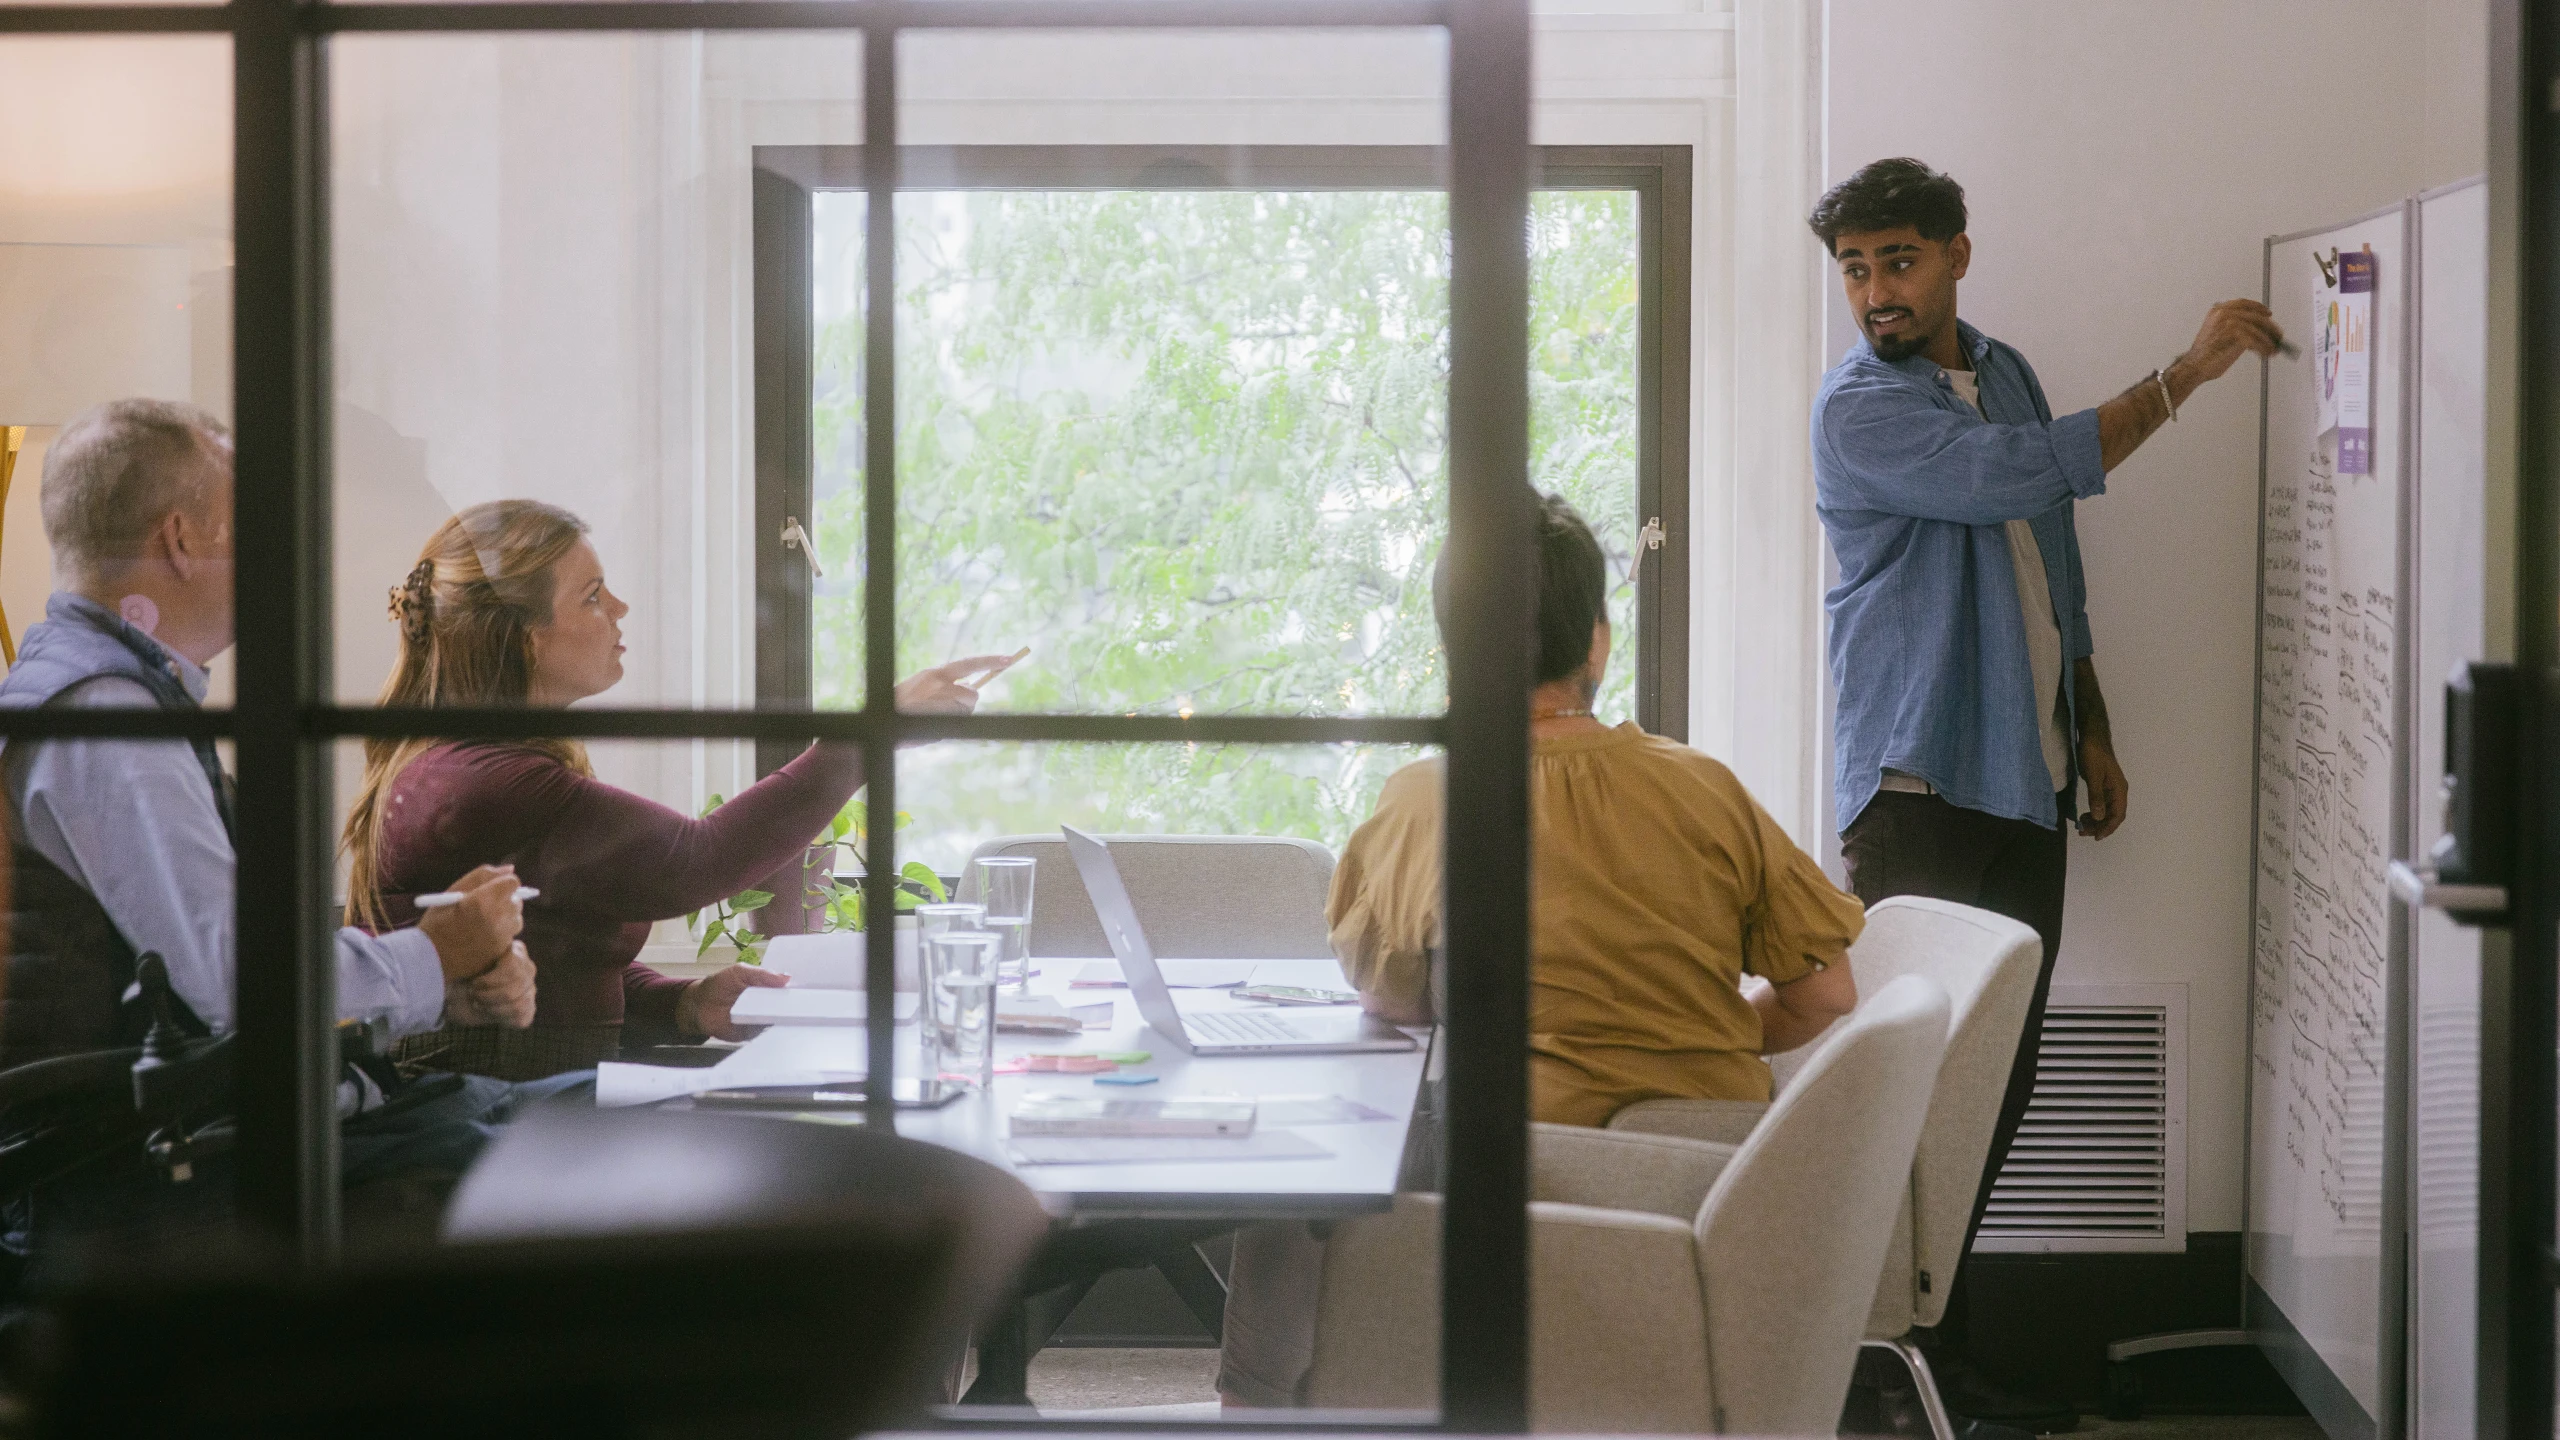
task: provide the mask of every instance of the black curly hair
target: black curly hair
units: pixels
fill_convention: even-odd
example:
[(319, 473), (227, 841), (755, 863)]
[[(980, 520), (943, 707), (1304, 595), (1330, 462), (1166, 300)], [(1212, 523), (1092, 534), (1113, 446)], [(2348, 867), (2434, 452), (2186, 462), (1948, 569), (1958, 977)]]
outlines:
[(1905, 157), (1873, 161), (1823, 194), (1808, 218), (1809, 226), (1835, 256), (1840, 234), (1867, 233), (1910, 226), (1926, 239), (1942, 243), (1966, 231), (1967, 215), (1963, 188), (1953, 179), (1916, 159)]

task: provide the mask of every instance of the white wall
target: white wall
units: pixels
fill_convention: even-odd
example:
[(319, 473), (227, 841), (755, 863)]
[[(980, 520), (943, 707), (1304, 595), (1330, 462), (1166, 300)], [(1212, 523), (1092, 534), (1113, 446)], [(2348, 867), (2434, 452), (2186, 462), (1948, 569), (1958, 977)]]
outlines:
[[(721, 288), (701, 256), (715, 201), (702, 162), (701, 63), (706, 40), (693, 36), (349, 36), (333, 46), (336, 691), (345, 703), (371, 704), (397, 655), (383, 603), (435, 526), (457, 509), (496, 498), (529, 497), (561, 504), (588, 522), (611, 584), (630, 605), (625, 679), (602, 703), (674, 707), (735, 704), (751, 684), (752, 651), (745, 634), (743, 399), (715, 386), (736, 379), (747, 338), (705, 300)], [(599, 774), (690, 813), (709, 793), (739, 788), (733, 748), (669, 743), (599, 748)], [(358, 774), (351, 748), (340, 755), (339, 799), (351, 797)], [(800, 48), (844, 60), (859, 42), (841, 39)]]
[[(2474, 0), (2163, 0), (2055, 5), (2041, 0), (1830, 0), (1827, 171), (1836, 180), (1874, 157), (1913, 154), (1954, 175), (1968, 190), (1975, 259), (1959, 303), (1964, 317), (2027, 353), (2058, 412), (2098, 404), (2182, 350), (2213, 300), (2260, 294), (2263, 237), (2347, 218), (2482, 168), (2486, 31)], [(2075, 840), (2060, 980), (2079, 983), (2180, 983), (2189, 987), (2189, 1229), (2240, 1228), (2257, 448), (2257, 367), (2247, 363), (2188, 402), (2180, 419), (2110, 477), (2109, 494), (2079, 508), (2098, 665), (2133, 794), (2127, 827), (2101, 845)], [(1850, 334), (1835, 294), (1831, 307), (1834, 355)]]
[[(188, 278), (187, 313), (173, 317), (176, 342), (189, 350), (183, 381), (147, 356), (94, 355), (81, 406), (144, 389), (168, 399), (192, 400), (227, 418), (230, 406), (230, 73), (227, 41), (211, 38), (11, 38), (0, 44), (0, 245), (159, 247), (184, 254)], [(13, 413), (21, 398), (0, 384), (0, 423), (32, 426), (8, 495), (0, 547), (0, 597), (13, 637), (41, 618), (52, 575), (38, 506), (44, 451), (66, 413)], [(0, 316), (11, 351), (41, 357), (53, 349), (89, 350), (76, 304), (43, 313)]]

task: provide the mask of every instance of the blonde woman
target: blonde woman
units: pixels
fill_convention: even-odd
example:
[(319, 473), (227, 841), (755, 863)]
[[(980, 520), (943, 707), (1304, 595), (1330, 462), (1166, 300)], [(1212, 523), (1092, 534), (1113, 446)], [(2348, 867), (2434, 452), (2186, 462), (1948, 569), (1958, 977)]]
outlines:
[[(820, 743), (706, 816), (695, 819), (595, 779), (582, 745), (566, 740), (456, 741), (370, 739), (363, 783), (345, 829), (353, 920), (375, 930), (411, 923), (415, 899), (460, 870), (448, 856), (504, 860), (541, 896), (525, 905), (523, 940), (538, 973), (533, 1026), (439, 1030), (404, 1042), (404, 1062), (519, 1081), (590, 1066), (628, 1047), (734, 1035), (729, 1010), (744, 987), (783, 984), (782, 977), (741, 965), (693, 982), (663, 976), (636, 961), (653, 922), (689, 913), (762, 881), (807, 847), (863, 782), (857, 749)], [(400, 656), (379, 700), (384, 706), (564, 706), (607, 690), (622, 678), (624, 602), (611, 592), (581, 520), (541, 501), (503, 500), (470, 507), (441, 524), (389, 606), (400, 627)], [(902, 710), (965, 714), (1006, 657), (975, 657), (919, 673), (897, 689)]]

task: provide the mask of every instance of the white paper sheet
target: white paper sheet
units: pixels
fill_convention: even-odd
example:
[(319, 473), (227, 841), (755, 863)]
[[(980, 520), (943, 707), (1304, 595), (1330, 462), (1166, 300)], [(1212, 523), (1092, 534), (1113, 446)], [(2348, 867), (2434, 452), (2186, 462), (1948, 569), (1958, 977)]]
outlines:
[[(1225, 988), (1249, 984), (1257, 963), (1249, 960), (1160, 959), (1156, 962), (1169, 988)], [(1113, 986), (1125, 983), (1121, 967), (1117, 961), (1091, 961), (1082, 966), (1072, 983), (1081, 987)]]
[[(840, 931), (816, 934), (775, 936), (768, 944), (763, 959), (764, 968), (790, 976), (794, 988), (856, 990), (867, 988), (867, 946), (864, 932)], [(917, 990), (917, 931), (902, 925), (896, 939), (894, 987), (904, 992)]]
[(811, 1083), (860, 1077), (868, 1073), (868, 1032), (853, 1026), (779, 1026), (766, 1031), (716, 1065), (700, 1073), (713, 1077), (713, 1084), (702, 1088)]
[[(864, 991), (839, 989), (803, 989), (797, 984), (782, 988), (753, 988), (743, 991), (732, 1006), (731, 1019), (736, 1025), (844, 1026), (861, 1024), (867, 1017)], [(918, 995), (903, 991), (896, 996), (895, 1016), (898, 1024), (913, 1024), (918, 1008)]]
[(606, 1061), (597, 1067), (596, 1096), (599, 1109), (641, 1105), (720, 1088), (819, 1083), (864, 1077), (867, 1073), (868, 1036), (860, 1027), (841, 1025), (795, 1025), (770, 1028), (710, 1067), (665, 1067)]
[(1070, 1164), (1205, 1163), (1257, 1160), (1295, 1160), (1327, 1158), (1334, 1152), (1288, 1130), (1261, 1130), (1241, 1139), (1205, 1137), (1088, 1137), (1042, 1136), (1018, 1137), (1007, 1141), (1015, 1163), (1025, 1165)]
[(616, 1108), (648, 1104), (680, 1096), (696, 1094), (729, 1083), (715, 1075), (717, 1067), (683, 1068), (608, 1061), (597, 1064), (595, 1091), (598, 1108)]
[(1336, 1094), (1265, 1095), (1258, 1098), (1259, 1118), (1264, 1125), (1283, 1126), (1358, 1123), (1393, 1119), (1388, 1113)]
[(864, 989), (866, 957), (862, 933), (846, 931), (818, 934), (777, 936), (768, 942), (763, 960), (764, 968), (790, 976), (796, 988)]

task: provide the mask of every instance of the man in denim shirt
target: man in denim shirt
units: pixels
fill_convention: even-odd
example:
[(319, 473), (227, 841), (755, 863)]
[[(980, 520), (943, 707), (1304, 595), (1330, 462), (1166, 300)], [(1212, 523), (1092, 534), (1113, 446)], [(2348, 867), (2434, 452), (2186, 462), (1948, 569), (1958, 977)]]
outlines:
[[(1987, 1162), (1975, 1225), (2033, 1091), (2035, 1045), (2058, 947), (2064, 895), (2065, 829), (2079, 782), (2089, 787), (2080, 833), (2101, 840), (2123, 823), (2130, 788), (2116, 758), (2095, 667), (2073, 503), (2103, 493), (2107, 474), (2166, 422), (2194, 389), (2226, 373), (2244, 353), (2270, 354), (2282, 337), (2264, 305), (2239, 299), (2212, 306), (2191, 348), (2102, 405), (2055, 419), (2024, 356), (1957, 319), (1957, 287), (1971, 259), (1962, 187), (1914, 159), (1872, 162), (1821, 198), (1809, 222), (1834, 259), (1863, 338), (1824, 379), (1811, 419), (1818, 509), (1842, 572), (1826, 599), (1836, 705), (1836, 812), (1853, 889), (1869, 905), (1893, 895), (1921, 895), (1980, 906), (2029, 923), (2043, 939), (2043, 965)], [(1952, 1296), (1933, 1356), (1951, 1409), (1973, 1421), (2040, 1429), (2067, 1427), (2069, 1407), (1997, 1391), (1962, 1363), (1963, 1298)]]

